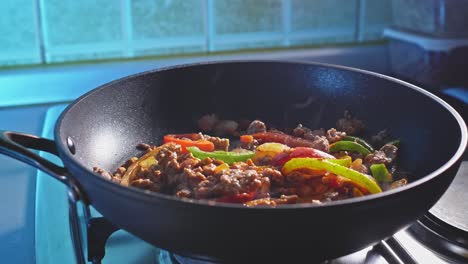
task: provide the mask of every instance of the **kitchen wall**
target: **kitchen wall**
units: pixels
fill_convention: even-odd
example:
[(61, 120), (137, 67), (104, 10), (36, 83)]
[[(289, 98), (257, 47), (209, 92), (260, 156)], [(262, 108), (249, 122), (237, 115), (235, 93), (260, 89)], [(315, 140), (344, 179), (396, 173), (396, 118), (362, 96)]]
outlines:
[(281, 48), (349, 43), (361, 43), (382, 39), (382, 32), (392, 21), (392, 0), (79, 0), (1, 0), (0, 5), (0, 67), (36, 64), (46, 64), (94, 60), (121, 59), (188, 54), (202, 54), (252, 49)]

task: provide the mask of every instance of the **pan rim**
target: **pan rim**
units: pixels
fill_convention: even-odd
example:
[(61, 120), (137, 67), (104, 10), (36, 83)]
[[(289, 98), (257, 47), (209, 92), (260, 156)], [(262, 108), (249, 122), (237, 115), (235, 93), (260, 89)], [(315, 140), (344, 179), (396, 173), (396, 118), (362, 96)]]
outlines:
[[(249, 210), (284, 210), (295, 209), (326, 208), (353, 205), (387, 198), (410, 190), (426, 183), (440, 176), (454, 165), (463, 155), (467, 146), (468, 140), (468, 130), (465, 122), (461, 116), (453, 107), (437, 96), (420, 87), (387, 75), (346, 66), (324, 63), (289, 60), (252, 60), (244, 59), (242, 60), (231, 60), (200, 62), (175, 65), (150, 70), (126, 76), (101, 85), (84, 94), (71, 103), (61, 114), (58, 119), (55, 126), (54, 131), (55, 142), (59, 150), (61, 158), (67, 159), (83, 172), (97, 177), (97, 181), (100, 185), (115, 189), (121, 195), (132, 196), (139, 199), (162, 200), (180, 205), (190, 205), (244, 209)], [(320, 204), (301, 204), (281, 205), (274, 207), (247, 207), (241, 204), (222, 203), (205, 200), (200, 200), (181, 198), (155, 192), (147, 191), (134, 187), (127, 187), (105, 179), (98, 174), (87, 168), (79, 163), (74, 161), (75, 159), (68, 151), (61, 151), (67, 148), (65, 143), (60, 139), (60, 128), (66, 115), (83, 100), (97, 92), (116, 83), (129, 80), (144, 75), (152, 73), (161, 72), (182, 68), (216, 64), (238, 64), (243, 63), (249, 64), (256, 63), (262, 64), (267, 63), (305, 65), (311, 65), (361, 73), (399, 84), (414, 90), (431, 99), (447, 110), (455, 119), (458, 124), (461, 133), (459, 145), (457, 150), (450, 159), (437, 169), (415, 181), (411, 182), (404, 186), (376, 194), (346, 199)]]

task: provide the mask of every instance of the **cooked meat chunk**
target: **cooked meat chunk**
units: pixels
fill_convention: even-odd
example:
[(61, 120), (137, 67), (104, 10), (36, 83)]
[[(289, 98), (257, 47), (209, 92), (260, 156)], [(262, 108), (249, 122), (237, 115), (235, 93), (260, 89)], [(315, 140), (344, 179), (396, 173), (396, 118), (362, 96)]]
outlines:
[(325, 136), (325, 131), (322, 129), (312, 130), (306, 127), (305, 127), (301, 124), (299, 124), (293, 131), (293, 135), (297, 137), (301, 137), (310, 141), (311, 141), (311, 143), (310, 147), (327, 152), (329, 151), (329, 143), (326, 137)]
[(269, 191), (270, 187), (270, 182), (269, 178), (263, 176), (255, 170), (251, 169), (246, 170), (236, 169), (230, 169), (228, 170), (222, 171), (209, 179), (200, 183), (194, 190), (196, 198), (207, 198), (229, 196), (236, 195), (242, 193), (248, 193), (252, 192), (259, 193), (265, 193)]
[(346, 136), (346, 132), (342, 132), (338, 131), (334, 128), (330, 128), (326, 133), (326, 137), (329, 142), (329, 143), (333, 143), (341, 140)]
[(212, 137), (207, 135), (203, 135), (203, 138), (213, 143), (215, 148), (215, 150), (219, 150), (228, 151), (230, 143), (229, 139), (225, 138), (216, 137)]
[(214, 114), (209, 114), (202, 116), (198, 121), (198, 126), (202, 131), (207, 132), (212, 131), (218, 121), (219, 121), (217, 116)]
[(113, 175), (107, 171), (101, 168), (97, 167), (93, 167), (93, 171), (100, 175), (104, 178), (110, 180), (112, 179)]
[(293, 204), (297, 202), (299, 197), (296, 195), (291, 195), (287, 196), (285, 195), (281, 195), (280, 198), (269, 198), (271, 197), (266, 198), (258, 199), (250, 201), (244, 204), (248, 207), (263, 206), (275, 206), (281, 204)]
[(398, 149), (395, 145), (389, 144), (385, 144), (384, 146), (380, 148), (380, 151), (383, 151), (387, 157), (393, 161), (396, 158)]
[(131, 186), (139, 188), (146, 190), (150, 190), (155, 192), (159, 192), (160, 190), (160, 186), (152, 181), (148, 179), (135, 179), (137, 180), (133, 180), (130, 184)]
[(258, 120), (255, 120), (251, 122), (247, 129), (247, 134), (251, 134), (260, 133), (266, 132), (266, 125), (262, 122)]
[(284, 183), (285, 178), (283, 174), (279, 171), (275, 169), (271, 168), (266, 168), (262, 170), (262, 175), (265, 177), (269, 177), (267, 178), (271, 179), (272, 183), (279, 185), (283, 185)]
[(324, 129), (321, 128), (316, 130), (312, 130), (306, 127), (301, 124), (299, 124), (293, 131), (293, 135), (298, 137), (302, 137), (308, 139), (312, 139), (316, 137), (317, 136), (325, 136), (325, 132)]
[(338, 120), (336, 125), (338, 129), (339, 130), (345, 132), (349, 135), (354, 135), (358, 134), (363, 131), (364, 127), (364, 123), (360, 120), (357, 119), (353, 117), (352, 116), (349, 111), (345, 111), (344, 116), (344, 118)]
[(381, 149), (374, 152), (374, 153), (370, 154), (365, 157), (365, 163), (368, 167), (372, 165), (373, 164), (381, 164), (381, 163), (385, 164), (389, 164), (393, 162), (393, 161), (396, 157), (398, 148), (396, 146), (389, 144), (385, 144)]
[(326, 137), (322, 136), (316, 136), (312, 141), (312, 148), (320, 150), (325, 152), (329, 152), (329, 143)]

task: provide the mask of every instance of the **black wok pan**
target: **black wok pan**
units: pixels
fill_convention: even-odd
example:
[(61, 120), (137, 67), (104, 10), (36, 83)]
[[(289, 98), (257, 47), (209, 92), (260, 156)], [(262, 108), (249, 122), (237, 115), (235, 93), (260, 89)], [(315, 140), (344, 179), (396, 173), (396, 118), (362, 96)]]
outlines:
[[(412, 85), (379, 74), (343, 67), (328, 65), (280, 62), (247, 61), (188, 65), (151, 71), (121, 79), (102, 86), (80, 97), (64, 111), (56, 125), (54, 141), (24, 134), (2, 131), (0, 152), (42, 169), (80, 193), (82, 199), (91, 204), (111, 222), (150, 243), (179, 254), (239, 263), (247, 263), (271, 260), (287, 260), (290, 264), (294, 257), (311, 260), (334, 258), (363, 248), (393, 234), (421, 216), (440, 198), (454, 177), (467, 144), (467, 131), (465, 123), (456, 111), (436, 96)], [(191, 201), (121, 186), (107, 180), (92, 172), (93, 165), (112, 170), (136, 153), (135, 146), (141, 142), (159, 144), (164, 134), (196, 131), (195, 120), (206, 113), (216, 113), (225, 119), (258, 118), (278, 127), (291, 127), (300, 122), (309, 127), (333, 127), (346, 108), (367, 123), (367, 132), (371, 134), (385, 128), (402, 141), (399, 164), (412, 173), (407, 186), (379, 194), (320, 205), (291, 205), (275, 208), (248, 208), (234, 204), (210, 204), (204, 201)], [(25, 148), (39, 149), (58, 155), (63, 161), (65, 168), (52, 164)]]

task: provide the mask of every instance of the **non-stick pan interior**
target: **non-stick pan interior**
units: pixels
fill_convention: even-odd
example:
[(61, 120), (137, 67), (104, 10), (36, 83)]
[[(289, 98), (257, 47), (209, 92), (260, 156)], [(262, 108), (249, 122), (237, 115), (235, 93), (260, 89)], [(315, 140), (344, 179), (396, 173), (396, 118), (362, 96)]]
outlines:
[(276, 127), (294, 127), (299, 123), (312, 128), (327, 128), (334, 127), (337, 119), (342, 117), (344, 111), (349, 110), (367, 125), (366, 135), (371, 135), (383, 129), (388, 129), (393, 138), (402, 140), (399, 164), (411, 172), (411, 180), (421, 177), (440, 167), (450, 159), (459, 147), (461, 134), (458, 123), (451, 113), (438, 102), (405, 84), (374, 75), (342, 68), (337, 68), (320, 65), (273, 62), (234, 62), (191, 66), (151, 72), (116, 81), (90, 93), (70, 108), (63, 118), (60, 129), (60, 139), (64, 146), (68, 137), (73, 141), (76, 149), (75, 156), (82, 165), (88, 168), (99, 166), (111, 171), (128, 158), (138, 153), (134, 147), (139, 143), (160, 144), (163, 134), (191, 132), (197, 131), (196, 120), (204, 114), (215, 113), (224, 119), (261, 119)]

